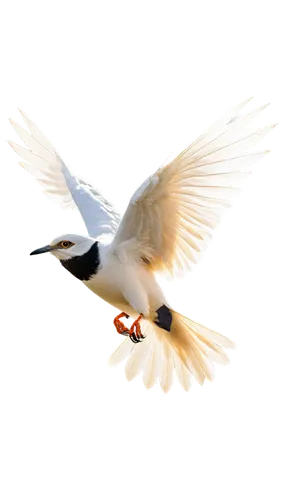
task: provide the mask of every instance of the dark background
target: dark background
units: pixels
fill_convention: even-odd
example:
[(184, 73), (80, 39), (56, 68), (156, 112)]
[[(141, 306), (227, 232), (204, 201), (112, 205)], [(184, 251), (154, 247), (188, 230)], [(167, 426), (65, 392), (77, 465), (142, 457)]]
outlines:
[[(87, 299), (79, 296), (79, 282), (64, 280), (52, 265), (47, 265), (47, 258), (32, 259), (25, 256), (33, 240), (48, 239), (48, 231), (55, 231), (56, 221), (55, 209), (40, 209), (39, 193), (32, 193), (31, 185), (25, 185), (22, 177), (15, 177), (15, 161), (8, 161), (7, 153), (1, 152), (1, 168), (5, 175), (3, 215), (6, 221), (2, 236), (4, 255), (2, 259), (3, 293), (6, 302), (2, 306), (3, 330), (3, 354), (6, 367), (5, 381), (13, 387), (14, 395), (22, 406), (34, 403), (40, 411), (53, 412), (64, 406), (95, 414), (94, 403), (143, 400), (143, 392), (136, 392), (135, 385), (120, 385), (118, 377), (103, 377), (103, 343), (111, 343), (111, 329), (103, 329), (103, 306), (89, 305)], [(240, 215), (216, 237), (216, 257), (210, 257), (208, 265), (201, 265), (201, 281), (185, 281), (185, 289), (169, 289), (169, 295), (177, 295), (177, 303), (185, 303), (185, 311), (201, 311), (201, 317), (216, 318), (218, 328), (232, 325), (234, 335), (241, 335), (241, 368), (225, 370), (225, 385), (218, 386), (216, 393), (193, 393), (193, 400), (217, 400), (235, 404), (258, 398), (271, 386), (271, 375), (268, 361), (270, 348), (280, 340), (275, 321), (277, 285), (281, 279), (279, 271), (274, 271), (283, 243), (283, 228), (279, 222), (282, 211), (278, 187), (282, 183), (281, 170), (285, 168), (285, 153), (281, 144), (281, 152), (273, 154), (273, 160), (265, 163), (265, 168), (257, 171), (257, 183), (249, 187), (249, 200), (241, 202)], [(90, 175), (96, 175), (98, 183), (103, 183), (107, 191), (112, 191), (114, 199), (128, 199), (127, 184), (136, 182), (136, 176), (144, 174), (144, 167), (151, 167), (151, 159), (158, 159), (161, 151), (167, 151), (168, 144), (183, 143), (184, 135), (191, 135), (192, 127), (199, 127), (199, 119), (207, 119), (207, 111), (223, 111), (224, 103), (230, 103), (232, 95), (247, 95), (247, 87), (233, 85), (226, 82), (214, 90), (192, 87), (190, 100), (164, 92), (163, 86), (137, 90), (136, 83), (103, 96), (94, 93), (94, 100), (72, 102), (62, 94), (48, 100), (37, 100), (33, 94), (11, 95), (10, 102), (33, 102), (33, 111), (41, 111), (41, 119), (48, 119), (50, 135), (55, 135), (58, 143), (63, 143), (66, 151), (72, 151), (74, 159), (81, 159), (81, 167), (88, 167)], [(281, 88), (267, 85), (267, 88), (257, 87), (257, 95), (281, 95)], [(281, 106), (273, 105), (273, 118), (282, 119)], [(282, 127), (280, 136), (272, 142), (282, 142), (286, 132)], [(1, 111), (7, 111), (7, 105), (1, 104)], [(177, 400), (183, 400), (183, 394), (177, 394)], [(159, 394), (153, 394), (153, 400), (159, 399)], [(255, 87), (255, 82), (247, 82), (249, 86)]]

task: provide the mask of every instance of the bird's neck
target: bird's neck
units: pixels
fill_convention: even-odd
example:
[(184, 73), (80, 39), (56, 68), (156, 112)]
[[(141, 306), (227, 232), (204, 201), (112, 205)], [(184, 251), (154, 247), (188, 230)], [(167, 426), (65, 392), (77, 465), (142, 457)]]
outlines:
[(92, 276), (96, 274), (100, 265), (98, 242), (95, 242), (87, 252), (82, 255), (69, 258), (71, 259), (60, 260), (61, 264), (72, 274), (77, 278), (82, 281), (88, 281)]

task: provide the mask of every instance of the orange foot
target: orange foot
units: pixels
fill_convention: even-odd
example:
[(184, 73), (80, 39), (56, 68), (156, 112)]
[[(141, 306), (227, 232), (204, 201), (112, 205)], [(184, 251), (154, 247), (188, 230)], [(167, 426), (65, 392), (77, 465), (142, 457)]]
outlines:
[(135, 320), (130, 329), (130, 331), (129, 336), (132, 341), (132, 342), (137, 343), (141, 342), (145, 337), (142, 333), (139, 321), (142, 319), (143, 315), (141, 313), (138, 318)]
[(123, 312), (116, 316), (114, 320), (114, 324), (118, 333), (127, 336), (129, 336), (133, 343), (138, 343), (140, 342), (146, 337), (142, 334), (139, 322), (142, 318), (144, 316), (140, 314), (139, 316), (134, 322), (129, 330), (120, 319), (123, 317), (128, 318), (130, 317), (124, 312)]
[(129, 315), (125, 314), (127, 313), (122, 312), (117, 316), (115, 317), (113, 322), (118, 333), (126, 336), (130, 334), (130, 333), (129, 329), (125, 326), (123, 322), (120, 321), (120, 318), (125, 317), (125, 318), (129, 318)]

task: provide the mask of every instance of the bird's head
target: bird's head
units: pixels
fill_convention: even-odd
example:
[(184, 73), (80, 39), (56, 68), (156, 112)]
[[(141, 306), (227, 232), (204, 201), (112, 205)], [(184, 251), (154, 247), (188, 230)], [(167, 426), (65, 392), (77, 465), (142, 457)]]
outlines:
[(100, 265), (98, 242), (89, 237), (71, 234), (67, 234), (53, 240), (49, 245), (38, 249), (32, 252), (31, 255), (34, 255), (49, 252), (57, 258), (65, 269), (66, 269), (77, 278), (82, 281), (87, 281), (93, 277), (97, 272)]
[(74, 257), (79, 257), (84, 254), (88, 252), (94, 243), (93, 239), (83, 234), (67, 233), (59, 236), (50, 241), (46, 244), (31, 251), (30, 255), (47, 255), (49, 252), (56, 260), (64, 260), (71, 259)]

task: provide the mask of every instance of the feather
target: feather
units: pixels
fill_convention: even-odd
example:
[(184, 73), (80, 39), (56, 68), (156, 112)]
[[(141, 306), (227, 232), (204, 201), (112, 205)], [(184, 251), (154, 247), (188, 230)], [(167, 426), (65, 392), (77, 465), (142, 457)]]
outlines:
[[(212, 232), (217, 226), (225, 209), (231, 206), (232, 199), (240, 192), (238, 185), (249, 176), (251, 165), (263, 157), (268, 151), (249, 153), (249, 149), (262, 139), (273, 129), (273, 125), (254, 130), (247, 129), (248, 125), (265, 109), (267, 104), (244, 115), (239, 114), (249, 100), (246, 100), (227, 113), (181, 153), (148, 178), (134, 193), (113, 241), (113, 249), (123, 242), (135, 238), (140, 242), (141, 254), (145, 244), (154, 250), (154, 255), (150, 266), (152, 270), (170, 276), (181, 276), (193, 267), (187, 262), (199, 262), (201, 256), (211, 238)], [(204, 241), (201, 246), (198, 240)], [(135, 252), (132, 258), (137, 258)]]
[(63, 208), (78, 208), (82, 216), (90, 236), (97, 237), (105, 233), (114, 234), (118, 227), (120, 220), (120, 215), (115, 209), (96, 189), (73, 175), (63, 162), (52, 145), (23, 111), (20, 111), (23, 118), (30, 132), (28, 132), (13, 120), (10, 120), (15, 131), (29, 150), (12, 142), (9, 143), (13, 150), (22, 157), (25, 161), (20, 163), (25, 170), (34, 176), (39, 183), (44, 189), (44, 193), (52, 200), (60, 203)]

